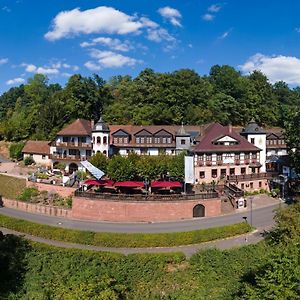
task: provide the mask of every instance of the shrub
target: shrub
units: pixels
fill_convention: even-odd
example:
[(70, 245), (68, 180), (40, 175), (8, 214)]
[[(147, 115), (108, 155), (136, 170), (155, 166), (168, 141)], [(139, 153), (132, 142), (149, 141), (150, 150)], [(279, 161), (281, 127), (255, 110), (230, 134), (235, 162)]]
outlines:
[(27, 166), (32, 164), (36, 162), (34, 160), (31, 156), (27, 156), (24, 160), (24, 164)]
[(24, 146), (24, 144), (23, 142), (20, 142), (16, 143), (12, 143), (9, 148), (9, 150), (10, 158), (18, 160), (21, 160), (22, 158), (22, 150)]
[(33, 198), (31, 197), (37, 196), (39, 193), (38, 189), (33, 187), (27, 187), (29, 188), (25, 188), (22, 192), (17, 198), (17, 200), (24, 201), (28, 202), (29, 201)]
[(187, 232), (165, 233), (148, 233), (150, 234), (136, 233), (129, 234), (123, 233), (116, 233), (94, 232), (67, 229), (46, 225), (39, 224), (28, 221), (0, 215), (0, 222), (1, 226), (21, 232), (44, 238), (67, 242), (108, 247), (126, 247), (130, 248), (141, 247), (169, 247), (181, 245), (197, 244), (200, 243), (233, 236), (249, 232), (252, 229), (248, 223), (244, 222), (225, 226), (191, 231)]

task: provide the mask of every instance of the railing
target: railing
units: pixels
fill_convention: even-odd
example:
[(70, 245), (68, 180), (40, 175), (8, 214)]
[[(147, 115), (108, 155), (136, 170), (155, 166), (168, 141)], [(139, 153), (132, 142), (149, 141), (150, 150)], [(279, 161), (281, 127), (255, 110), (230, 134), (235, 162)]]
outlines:
[(252, 174), (234, 175), (227, 176), (227, 180), (232, 182), (247, 181), (258, 179), (270, 179), (278, 176), (278, 174), (276, 173), (252, 173)]
[(69, 148), (86, 148), (90, 149), (92, 148), (92, 144), (90, 143), (74, 142), (54, 142), (53, 141), (52, 146), (56, 147)]
[(81, 191), (80, 189), (75, 191), (75, 196), (80, 197), (103, 200), (122, 201), (174, 201), (178, 200), (182, 201), (187, 200), (197, 200), (214, 199), (219, 197), (218, 192), (209, 192), (194, 194), (184, 194), (162, 195), (156, 195), (152, 194), (148, 195), (144, 194), (117, 194), (101, 193), (85, 191)]
[(225, 193), (227, 192), (230, 196), (237, 197), (243, 197), (244, 195), (244, 191), (239, 188), (238, 187), (234, 185), (229, 183), (228, 185), (224, 185), (224, 189)]
[(50, 159), (62, 160), (66, 160), (79, 161), (87, 160), (91, 157), (89, 156), (73, 155), (56, 154), (50, 154)]

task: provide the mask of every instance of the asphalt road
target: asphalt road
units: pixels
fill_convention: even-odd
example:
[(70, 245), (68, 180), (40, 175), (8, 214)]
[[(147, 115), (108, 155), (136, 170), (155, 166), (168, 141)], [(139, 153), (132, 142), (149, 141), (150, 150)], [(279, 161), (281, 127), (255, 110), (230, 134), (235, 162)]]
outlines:
[(33, 222), (65, 228), (101, 232), (135, 233), (134, 232), (146, 233), (179, 232), (221, 226), (228, 224), (232, 224), (240, 222), (244, 220), (243, 217), (247, 217), (247, 221), (255, 227), (260, 229), (269, 228), (274, 224), (273, 215), (274, 217), (274, 209), (278, 208), (278, 204), (260, 208), (252, 210), (252, 218), (251, 215), (251, 211), (249, 210), (241, 212), (236, 212), (232, 214), (215, 217), (207, 217), (196, 219), (171, 222), (141, 223), (123, 223), (101, 222), (97, 222), (73, 220), (63, 218), (44, 216), (46, 215), (33, 214), (17, 210), (4, 207), (0, 208), (0, 214), (32, 221)]

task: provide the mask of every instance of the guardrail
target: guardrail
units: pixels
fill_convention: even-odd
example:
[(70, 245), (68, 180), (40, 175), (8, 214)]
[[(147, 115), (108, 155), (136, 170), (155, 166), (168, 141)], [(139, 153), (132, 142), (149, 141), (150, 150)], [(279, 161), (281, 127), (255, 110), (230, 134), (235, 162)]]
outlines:
[(83, 197), (87, 198), (103, 200), (122, 201), (169, 201), (183, 200), (181, 201), (188, 200), (202, 200), (215, 199), (219, 197), (218, 192), (212, 192), (193, 194), (184, 194), (162, 195), (158, 195), (152, 194), (148, 195), (144, 194), (115, 194), (101, 193), (76, 190), (74, 195), (77, 197)]

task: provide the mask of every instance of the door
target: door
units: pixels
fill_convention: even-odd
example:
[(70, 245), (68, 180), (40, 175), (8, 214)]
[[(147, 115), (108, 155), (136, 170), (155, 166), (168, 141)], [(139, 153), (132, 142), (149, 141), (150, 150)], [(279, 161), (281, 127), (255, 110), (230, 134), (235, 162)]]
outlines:
[(193, 211), (193, 217), (195, 218), (200, 217), (204, 217), (205, 215), (205, 206), (201, 204), (196, 204), (198, 205), (194, 206)]

